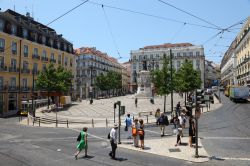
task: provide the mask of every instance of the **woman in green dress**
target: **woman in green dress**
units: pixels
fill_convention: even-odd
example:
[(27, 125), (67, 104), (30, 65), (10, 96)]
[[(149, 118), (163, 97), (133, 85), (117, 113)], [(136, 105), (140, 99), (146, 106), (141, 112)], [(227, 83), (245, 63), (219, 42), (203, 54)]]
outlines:
[(78, 151), (77, 151), (75, 155), (75, 159), (77, 159), (79, 153), (84, 149), (85, 149), (85, 157), (87, 157), (87, 129), (89, 128), (85, 127), (84, 126), (83, 131), (81, 131), (78, 137), (77, 141), (79, 141), (79, 142), (77, 146)]

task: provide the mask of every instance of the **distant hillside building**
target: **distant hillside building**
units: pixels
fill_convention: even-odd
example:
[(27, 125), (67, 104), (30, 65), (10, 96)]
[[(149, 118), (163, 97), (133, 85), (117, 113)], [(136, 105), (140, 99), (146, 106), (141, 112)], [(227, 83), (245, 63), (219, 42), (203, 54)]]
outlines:
[(170, 49), (172, 50), (173, 58), (173, 66), (177, 71), (181, 66), (181, 65), (186, 59), (190, 60), (193, 64), (193, 68), (200, 71), (202, 83), (201, 88), (204, 88), (204, 60), (205, 62), (204, 50), (203, 46), (194, 45), (190, 43), (175, 43), (177, 44), (165, 43), (167, 44), (158, 45), (146, 46), (137, 50), (132, 50), (131, 53), (131, 83), (132, 89), (135, 93), (137, 86), (138, 72), (144, 69), (150, 71), (156, 69), (161, 69), (163, 64), (163, 58), (164, 52), (168, 57), (170, 54)]

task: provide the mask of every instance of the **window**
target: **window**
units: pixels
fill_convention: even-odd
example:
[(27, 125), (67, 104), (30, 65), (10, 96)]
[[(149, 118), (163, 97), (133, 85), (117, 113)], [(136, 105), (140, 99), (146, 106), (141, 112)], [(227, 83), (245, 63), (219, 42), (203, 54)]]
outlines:
[(23, 36), (26, 40), (28, 37), (28, 30), (27, 29), (23, 29)]
[(196, 69), (200, 69), (200, 60), (196, 60)]
[(133, 63), (133, 70), (136, 70), (136, 63)]
[(45, 58), (46, 58), (46, 51), (44, 49), (43, 52), (42, 57)]
[(1, 18), (0, 20), (0, 31), (3, 31), (4, 27), (4, 22)]
[(1, 38), (0, 39), (0, 52), (4, 52), (5, 44), (5, 40)]
[(10, 86), (11, 88), (15, 88), (16, 86), (16, 78), (14, 77), (13, 76), (10, 80)]
[(159, 59), (159, 54), (156, 54), (156, 59)]
[(183, 56), (186, 56), (186, 52), (183, 52)]
[(16, 35), (17, 28), (16, 25), (12, 24), (11, 29), (11, 33), (12, 35)]
[(181, 65), (181, 62), (179, 61), (177, 61), (177, 69), (179, 69)]
[(0, 68), (4, 68), (4, 57), (0, 57)]
[(181, 56), (180, 55), (179, 51), (177, 54), (177, 57)]
[(23, 69), (26, 70), (27, 70), (29, 65), (27, 61), (23, 61)]
[(33, 65), (33, 71), (36, 73), (38, 70), (38, 65), (39, 64), (35, 63)]
[(42, 71), (44, 72), (46, 69), (46, 64), (42, 64)]
[(22, 86), (26, 88), (27, 88), (27, 78), (23, 78), (22, 81)]
[(24, 53), (23, 51), (24, 57), (28, 57), (28, 45), (24, 45)]
[(51, 59), (54, 60), (55, 58), (54, 57), (54, 53), (51, 53)]
[(11, 67), (12, 69), (16, 69), (16, 59), (11, 59)]
[(0, 77), (0, 88), (3, 87), (4, 83), (3, 77)]
[(189, 55), (192, 56), (193, 56), (193, 52), (189, 52)]
[(153, 54), (150, 54), (150, 59), (153, 59)]
[(38, 48), (34, 48), (34, 55), (38, 56)]
[(58, 63), (61, 64), (61, 55), (58, 55)]
[(65, 57), (65, 60), (64, 65), (67, 66), (68, 62), (68, 57)]
[(16, 55), (17, 53), (17, 43), (16, 42), (12, 42), (12, 54)]

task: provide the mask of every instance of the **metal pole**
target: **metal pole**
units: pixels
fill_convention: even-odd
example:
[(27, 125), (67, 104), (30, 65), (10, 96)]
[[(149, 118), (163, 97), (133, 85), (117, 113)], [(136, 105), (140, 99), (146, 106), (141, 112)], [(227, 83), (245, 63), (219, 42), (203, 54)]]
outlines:
[(171, 88), (171, 114), (173, 111), (173, 66), (172, 62), (173, 58), (172, 55), (172, 51), (170, 48), (170, 64), (171, 70), (170, 74), (171, 82), (170, 86)]
[(32, 107), (33, 117), (35, 117), (34, 103), (34, 68), (32, 71)]
[(115, 115), (116, 103), (114, 103), (114, 124), (115, 122)]
[(17, 99), (18, 105), (18, 109), (21, 110), (21, 62), (22, 48), (22, 40), (20, 40), (20, 47), (19, 52), (20, 50), (19, 55), (19, 78), (18, 76), (19, 80), (19, 85), (18, 88), (19, 86), (18, 101)]
[[(195, 117), (196, 129), (195, 127), (196, 131), (196, 132), (195, 136), (196, 134), (195, 141), (196, 139), (195, 153), (195, 157), (198, 158), (199, 157), (198, 152), (198, 117)], [(195, 104), (196, 102), (195, 108), (195, 112), (196, 112), (198, 107), (197, 106), (197, 88), (195, 92), (196, 99)]]
[(121, 108), (120, 110), (121, 106), (119, 103), (119, 124), (118, 125), (119, 129), (118, 127), (119, 133), (119, 137), (118, 144), (121, 144), (121, 140), (120, 135), (121, 131), (120, 130), (121, 123), (120, 114)]

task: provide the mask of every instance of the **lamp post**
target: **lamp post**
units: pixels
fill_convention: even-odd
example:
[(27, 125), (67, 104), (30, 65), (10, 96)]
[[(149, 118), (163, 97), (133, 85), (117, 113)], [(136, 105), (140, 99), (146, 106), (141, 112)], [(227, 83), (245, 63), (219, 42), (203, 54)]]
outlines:
[(173, 66), (172, 62), (173, 58), (172, 54), (172, 50), (170, 48), (170, 65), (171, 69), (170, 76), (171, 81), (170, 86), (171, 84), (170, 88), (171, 86), (171, 114), (173, 111)]
[(89, 92), (90, 94), (90, 104), (94, 103), (93, 102), (93, 88), (92, 77), (92, 73), (93, 67), (91, 64), (90, 69), (90, 75), (91, 79), (90, 82), (91, 80)]

